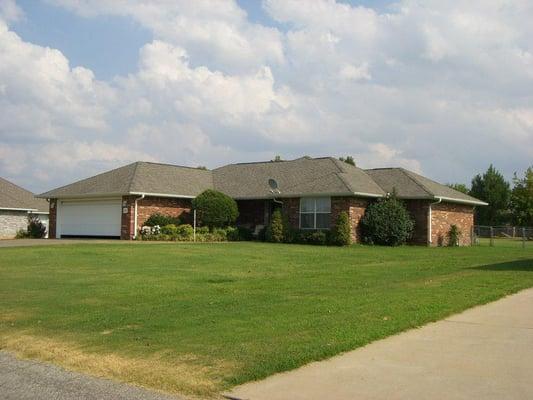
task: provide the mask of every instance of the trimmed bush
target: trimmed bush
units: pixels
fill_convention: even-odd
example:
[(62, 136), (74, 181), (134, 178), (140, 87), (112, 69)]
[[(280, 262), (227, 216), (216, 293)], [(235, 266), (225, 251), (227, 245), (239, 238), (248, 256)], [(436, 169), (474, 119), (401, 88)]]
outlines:
[(295, 241), (296, 231), (291, 227), (288, 216), (284, 214), (282, 217), (283, 237), (283, 242), (286, 243), (292, 243)]
[(452, 224), (448, 233), (448, 246), (452, 247), (459, 246), (459, 242), (461, 234), (461, 232), (457, 226), (458, 225)]
[(388, 198), (379, 200), (369, 205), (361, 221), (361, 227), (363, 239), (366, 243), (373, 244), (393, 246), (404, 244), (411, 236), (414, 224), (408, 212), (401, 201), (393, 196)]
[(161, 228), (161, 234), (172, 236), (177, 236), (177, 229), (176, 225), (172, 224), (169, 224), (162, 227)]
[(229, 236), (229, 232), (228, 235), (228, 240), (249, 241), (253, 240), (253, 232), (250, 228), (244, 227), (237, 227), (236, 230), (236, 234), (237, 238), (235, 239), (230, 239)]
[(318, 230), (300, 230), (297, 234), (295, 239), (297, 243), (301, 244), (322, 245), (326, 245), (328, 242), (328, 231)]
[(348, 212), (341, 212), (338, 216), (335, 225), (331, 231), (330, 244), (341, 246), (350, 245), (352, 241), (351, 238), (351, 229)]
[(176, 231), (177, 239), (181, 241), (193, 241), (194, 231), (193, 227), (189, 224), (183, 224), (176, 227)]
[(16, 234), (15, 238), (17, 239), (21, 239), (30, 238), (30, 235), (28, 231), (23, 229), (19, 229)]
[(152, 226), (150, 227), (158, 226), (163, 227), (169, 225), (173, 225), (177, 226), (180, 225), (180, 219), (179, 217), (175, 217), (168, 215), (164, 215), (160, 213), (154, 213), (145, 221), (143, 225), (146, 226)]
[(197, 213), (197, 218), (200, 224), (211, 228), (218, 227), (225, 227), (234, 224), (238, 216), (238, 210), (237, 203), (230, 197), (220, 192), (214, 190), (208, 189), (193, 199), (192, 204)]
[(279, 243), (283, 242), (284, 238), (283, 225), (283, 221), (282, 214), (280, 210), (275, 210), (272, 215), (272, 219), (267, 229), (266, 234), (266, 240), (270, 242)]

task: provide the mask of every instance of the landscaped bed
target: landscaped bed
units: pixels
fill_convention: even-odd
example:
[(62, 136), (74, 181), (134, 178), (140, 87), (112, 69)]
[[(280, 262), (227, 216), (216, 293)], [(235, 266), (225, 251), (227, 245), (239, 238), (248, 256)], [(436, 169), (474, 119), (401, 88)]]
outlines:
[(476, 305), (488, 302), (533, 285), (533, 248), (473, 247), (451, 248), (401, 247), (393, 248), (362, 246), (326, 247), (239, 242), (218, 244), (159, 244), (143, 243), (99, 245), (93, 244), (0, 249), (0, 347), (22, 355), (52, 361), (67, 367), (167, 391), (204, 396), (213, 395), (233, 385), (297, 367), (310, 361), (326, 358), (398, 332), (427, 323)]

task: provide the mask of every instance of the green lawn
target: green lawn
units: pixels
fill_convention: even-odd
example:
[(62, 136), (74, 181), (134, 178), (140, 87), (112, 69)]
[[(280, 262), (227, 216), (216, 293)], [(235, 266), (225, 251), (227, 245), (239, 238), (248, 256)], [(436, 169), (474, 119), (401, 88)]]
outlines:
[(533, 286), (533, 248), (499, 247), (443, 248), (408, 247), (392, 248), (357, 246), (341, 248), (253, 243), (199, 244), (118, 243), (107, 245), (92, 244), (0, 249), (0, 346), (27, 356), (50, 360), (69, 367), (169, 391), (203, 395), (216, 393), (233, 385), (297, 367), (310, 361), (322, 359), (390, 335)]

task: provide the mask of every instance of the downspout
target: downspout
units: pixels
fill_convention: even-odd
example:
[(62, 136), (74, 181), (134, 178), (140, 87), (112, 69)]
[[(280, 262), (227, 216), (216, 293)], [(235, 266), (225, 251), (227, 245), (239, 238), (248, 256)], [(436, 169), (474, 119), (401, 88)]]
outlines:
[(428, 211), (428, 244), (431, 245), (432, 243), (432, 205), (438, 204), (442, 202), (442, 198), (440, 197), (434, 197), (439, 200), (429, 204)]
[(145, 198), (145, 194), (142, 194), (141, 196), (135, 199), (134, 204), (134, 230), (133, 239), (135, 239), (137, 238), (137, 234), (138, 212), (138, 201), (143, 199)]

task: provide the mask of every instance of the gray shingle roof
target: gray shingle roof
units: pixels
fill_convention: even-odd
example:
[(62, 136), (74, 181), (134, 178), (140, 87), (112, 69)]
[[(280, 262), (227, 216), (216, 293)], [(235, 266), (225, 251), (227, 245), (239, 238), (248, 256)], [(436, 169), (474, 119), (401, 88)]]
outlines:
[(357, 192), (362, 195), (379, 197), (385, 194), (383, 190), (362, 170), (330, 157), (324, 158), (310, 158), (305, 157), (294, 160), (274, 162), (266, 162), (235, 164), (224, 166), (213, 170), (214, 187), (236, 199), (253, 198), (265, 198), (272, 197), (268, 183), (268, 179), (275, 179), (278, 184), (282, 197), (305, 195), (352, 195)]
[(444, 200), (462, 203), (484, 205), (488, 204), (473, 197), (460, 192), (420, 175), (402, 168), (378, 168), (365, 170), (373, 180), (382, 187), (385, 192), (392, 193), (395, 189), (398, 198), (411, 199), (436, 199), (441, 198)]
[(194, 197), (206, 189), (213, 187), (211, 172), (195, 168), (147, 162), (136, 162), (110, 171), (40, 194), (39, 197), (48, 198), (83, 197), (92, 197), (141, 193), (162, 194), (189, 197)]
[(33, 193), (14, 184), (0, 177), (0, 209), (4, 208), (12, 209), (33, 210), (37, 210), (40, 212), (48, 212), (49, 208), (48, 203), (46, 200), (35, 197)]
[(317, 158), (302, 157), (294, 160), (275, 162), (263, 162), (232, 164), (209, 171), (195, 168), (147, 162), (137, 162), (43, 193), (38, 197), (49, 198), (90, 197), (147, 193), (145, 194), (194, 197), (206, 189), (216, 189), (236, 199), (268, 198), (272, 197), (268, 183), (268, 179), (275, 179), (281, 192), (280, 197), (295, 197), (307, 195), (331, 195), (335, 196), (350, 195), (380, 197), (396, 188), (399, 198), (434, 199), (441, 196), (446, 200), (474, 204), (485, 204), (478, 200), (419, 175), (401, 168), (391, 168), (363, 170), (331, 157)]

